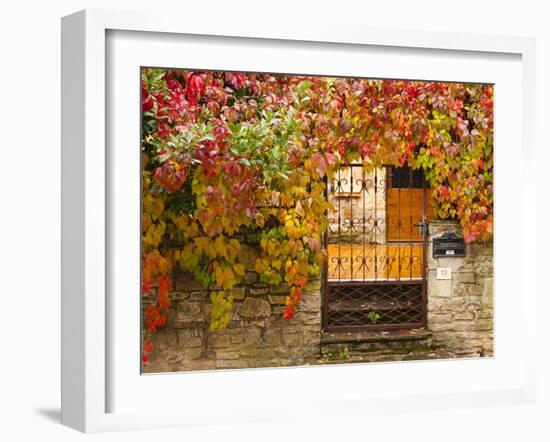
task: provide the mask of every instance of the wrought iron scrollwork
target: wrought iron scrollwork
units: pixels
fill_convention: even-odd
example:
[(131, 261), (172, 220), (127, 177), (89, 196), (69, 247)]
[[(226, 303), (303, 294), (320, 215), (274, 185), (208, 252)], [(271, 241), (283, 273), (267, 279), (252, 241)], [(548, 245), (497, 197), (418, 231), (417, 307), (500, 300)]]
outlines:
[[(421, 326), (425, 320), (425, 238), (414, 240), (412, 236), (399, 239), (399, 234), (413, 228), (413, 223), (418, 222), (413, 216), (419, 206), (403, 186), (408, 185), (412, 189), (419, 184), (418, 174), (400, 170), (398, 178), (394, 177), (395, 169), (386, 167), (367, 172), (362, 164), (351, 164), (341, 168), (333, 179), (329, 180), (327, 191), (328, 198), (334, 209), (328, 215), (328, 227), (326, 237), (328, 257), (325, 274), (325, 327), (336, 330), (351, 329), (384, 329), (414, 327)], [(390, 230), (398, 235), (397, 241), (387, 235)]]

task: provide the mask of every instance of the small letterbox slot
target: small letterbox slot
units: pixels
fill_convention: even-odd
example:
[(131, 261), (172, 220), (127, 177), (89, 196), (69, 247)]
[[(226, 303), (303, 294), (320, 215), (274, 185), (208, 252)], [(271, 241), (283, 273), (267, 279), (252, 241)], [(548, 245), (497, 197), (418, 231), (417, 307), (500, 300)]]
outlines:
[(463, 238), (455, 233), (449, 232), (442, 235), (441, 237), (433, 239), (433, 258), (444, 257), (461, 257), (466, 256), (466, 246)]

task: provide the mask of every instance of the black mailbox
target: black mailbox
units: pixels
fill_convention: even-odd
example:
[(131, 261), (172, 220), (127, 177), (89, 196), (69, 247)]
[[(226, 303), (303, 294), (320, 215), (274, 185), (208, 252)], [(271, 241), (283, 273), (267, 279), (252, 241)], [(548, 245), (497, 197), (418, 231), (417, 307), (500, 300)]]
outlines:
[(456, 234), (452, 232), (448, 232), (437, 238), (433, 239), (433, 258), (442, 257), (461, 257), (466, 256), (466, 246), (463, 238)]

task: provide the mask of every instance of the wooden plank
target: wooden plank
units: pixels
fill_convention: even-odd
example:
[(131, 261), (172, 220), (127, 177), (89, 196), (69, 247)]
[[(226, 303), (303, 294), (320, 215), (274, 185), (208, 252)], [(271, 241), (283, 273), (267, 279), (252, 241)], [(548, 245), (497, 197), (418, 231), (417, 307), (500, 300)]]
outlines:
[[(387, 191), (386, 207), (387, 241), (422, 241), (422, 236), (419, 227), (414, 225), (421, 223), (423, 212), (422, 189), (400, 189), (388, 188)], [(426, 192), (426, 220), (434, 218), (434, 209), (428, 197), (428, 192)]]

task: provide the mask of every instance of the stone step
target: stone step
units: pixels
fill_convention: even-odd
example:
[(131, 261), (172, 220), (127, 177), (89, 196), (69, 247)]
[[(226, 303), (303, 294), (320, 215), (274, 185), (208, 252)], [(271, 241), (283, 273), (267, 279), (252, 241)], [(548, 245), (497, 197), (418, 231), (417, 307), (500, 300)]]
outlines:
[(372, 331), (350, 332), (323, 332), (321, 338), (321, 344), (346, 343), (377, 342), (384, 342), (406, 340), (420, 340), (432, 338), (432, 332), (425, 328), (417, 328), (415, 329), (392, 330), (384, 331)]
[(434, 345), (432, 341), (432, 332), (425, 328), (403, 330), (358, 332), (323, 332), (321, 339), (321, 356), (317, 363), (370, 362), (431, 359), (449, 357), (445, 349)]

